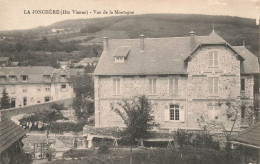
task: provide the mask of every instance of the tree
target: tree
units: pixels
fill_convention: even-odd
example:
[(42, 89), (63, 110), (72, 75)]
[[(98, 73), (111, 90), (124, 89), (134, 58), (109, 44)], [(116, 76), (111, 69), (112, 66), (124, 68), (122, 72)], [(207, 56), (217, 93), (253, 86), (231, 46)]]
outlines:
[(221, 132), (225, 138), (226, 140), (226, 146), (230, 146), (228, 141), (230, 140), (231, 136), (235, 129), (239, 128), (240, 124), (250, 125), (254, 123), (256, 119), (256, 113), (253, 107), (250, 103), (242, 102), (236, 102), (232, 103), (228, 101), (226, 102), (218, 102), (217, 105), (223, 108), (220, 108), (219, 112), (219, 116), (214, 118), (213, 120), (208, 120), (203, 117), (205, 116), (201, 116), (198, 120), (199, 124), (204, 125), (204, 130), (208, 131), (210, 133)]
[(111, 110), (115, 112), (121, 117), (124, 122), (126, 126), (126, 128), (123, 132), (123, 139), (130, 142), (131, 146), (131, 151), (130, 162), (131, 164), (132, 158), (132, 144), (133, 144), (135, 140), (140, 140), (141, 146), (143, 146), (143, 139), (150, 137), (151, 134), (150, 131), (153, 127), (160, 125), (154, 122), (154, 116), (152, 116), (153, 111), (152, 108), (151, 104), (148, 99), (145, 95), (140, 95), (142, 96), (137, 96), (132, 99), (131, 101), (123, 100), (122, 103), (120, 102), (116, 104), (111, 104)]
[(68, 80), (71, 82), (71, 83), (74, 89), (75, 95), (75, 97), (73, 101), (73, 108), (78, 119), (82, 119), (81, 118), (85, 119), (92, 115), (94, 112), (94, 100), (93, 102), (94, 96), (94, 84), (91, 76), (87, 74), (83, 74), (85, 75), (78, 76), (74, 76)]
[(1, 108), (0, 109), (5, 109), (10, 108), (11, 103), (10, 105), (10, 99), (7, 92), (5, 87), (3, 87), (2, 95), (1, 100)]

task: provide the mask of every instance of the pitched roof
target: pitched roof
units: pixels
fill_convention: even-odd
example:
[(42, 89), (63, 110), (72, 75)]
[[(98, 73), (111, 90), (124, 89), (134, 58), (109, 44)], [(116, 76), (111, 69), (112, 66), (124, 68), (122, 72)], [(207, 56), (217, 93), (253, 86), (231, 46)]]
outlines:
[[(78, 70), (73, 70), (67, 69), (69, 70), (56, 69), (50, 66), (32, 66), (30, 67), (0, 67), (0, 76), (8, 76), (12, 75), (13, 76), (17, 76), (17, 80), (15, 81), (9, 82), (8, 80), (4, 82), (0, 82), (6, 84), (12, 83), (13, 84), (21, 83), (23, 84), (30, 83), (41, 83), (62, 82), (66, 82), (68, 81), (63, 79), (59, 76), (63, 75), (67, 75), (68, 78), (71, 75), (79, 74), (83, 74), (81, 73), (85, 70), (76, 69)], [(22, 81), (20, 76), (21, 76), (24, 75), (28, 76), (28, 79), (26, 83)], [(46, 81), (44, 75), (49, 75), (51, 79)]]
[(233, 46), (233, 48), (246, 60), (244, 60), (242, 65), (241, 66), (241, 73), (245, 74), (254, 73), (258, 73), (260, 72), (258, 62), (258, 58), (249, 51), (246, 47), (242, 46)]
[(244, 145), (246, 145), (252, 147), (258, 147), (260, 150), (260, 122), (257, 122), (257, 123), (253, 125), (247, 129), (241, 132), (237, 135), (232, 137), (230, 141), (234, 143), (238, 143)]
[(0, 123), (0, 153), (1, 153), (9, 147), (20, 138), (24, 136), (25, 135), (27, 131), (25, 130), (21, 127), (15, 124), (14, 122), (7, 118), (3, 117), (2, 116)]
[(0, 57), (0, 62), (5, 62), (10, 60), (10, 58), (8, 57)]
[(118, 50), (116, 50), (114, 55), (112, 56), (117, 57), (126, 57), (130, 50), (130, 47), (128, 46), (121, 46), (116, 49)]
[[(194, 40), (191, 41), (191, 36), (179, 37), (157, 38), (144, 38), (144, 51), (140, 51), (140, 39), (113, 39), (109, 40), (109, 46), (107, 52), (103, 52), (100, 58), (96, 68), (93, 75), (152, 75), (175, 74), (187, 74), (187, 64), (185, 61), (191, 54), (193, 50), (193, 46), (195, 51), (199, 48), (200, 45), (223, 45), (227, 46), (240, 57), (241, 61), (245, 60), (242, 65), (241, 73), (247, 74), (251, 74), (259, 72), (259, 71), (257, 62), (250, 63), (255, 57), (251, 52), (243, 50), (239, 48), (235, 48), (231, 46), (222, 38), (213, 31), (210, 35), (206, 36), (194, 36)], [(114, 54), (124, 56), (126, 51), (121, 51), (122, 54), (119, 54), (118, 49), (120, 47), (130, 47), (128, 54), (124, 63), (114, 63)]]

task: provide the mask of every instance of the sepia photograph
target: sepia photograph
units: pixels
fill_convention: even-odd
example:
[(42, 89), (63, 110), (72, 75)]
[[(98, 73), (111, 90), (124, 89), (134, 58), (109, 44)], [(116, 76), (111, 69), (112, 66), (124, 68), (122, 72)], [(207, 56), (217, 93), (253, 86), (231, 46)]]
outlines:
[(0, 164), (260, 164), (260, 0), (91, 0), (0, 0)]

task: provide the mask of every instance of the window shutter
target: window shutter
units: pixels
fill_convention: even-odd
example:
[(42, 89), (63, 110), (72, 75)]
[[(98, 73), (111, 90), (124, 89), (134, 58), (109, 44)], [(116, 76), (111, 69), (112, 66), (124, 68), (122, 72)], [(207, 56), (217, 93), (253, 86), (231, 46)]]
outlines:
[(153, 94), (156, 94), (157, 90), (156, 92), (156, 79), (153, 79)]
[(213, 91), (213, 78), (209, 78), (209, 93), (211, 93), (212, 95)]
[(175, 79), (175, 84), (173, 85), (175, 85), (174, 89), (174, 93), (177, 94), (178, 94), (178, 79)]
[(215, 52), (214, 55), (214, 66), (218, 66), (218, 52)]
[(113, 94), (116, 94), (116, 79), (113, 79)]
[(208, 62), (209, 60), (209, 66), (213, 66), (213, 53), (211, 52), (209, 52), (208, 58), (209, 58)]
[(210, 105), (208, 105), (208, 114), (209, 120), (213, 120), (214, 118), (214, 112), (213, 107), (210, 103)]
[(117, 94), (120, 94), (120, 79), (117, 79)]
[(185, 122), (185, 110), (183, 106), (180, 106), (179, 113), (180, 111), (180, 120), (181, 122)]
[(149, 93), (152, 94), (152, 79), (149, 79)]
[(173, 94), (173, 79), (170, 78), (169, 81), (169, 94)]
[(214, 78), (214, 94), (218, 94), (218, 78)]
[(164, 121), (169, 121), (170, 120), (170, 116), (168, 115), (170, 115), (169, 110), (169, 105), (167, 104), (165, 104), (164, 111)]

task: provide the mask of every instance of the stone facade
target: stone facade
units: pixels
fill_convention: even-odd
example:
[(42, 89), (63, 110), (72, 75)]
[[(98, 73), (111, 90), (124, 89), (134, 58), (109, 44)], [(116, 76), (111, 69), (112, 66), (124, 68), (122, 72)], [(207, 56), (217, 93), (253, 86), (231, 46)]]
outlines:
[[(236, 122), (236, 128), (239, 128), (241, 123), (241, 115), (240, 104), (252, 105), (254, 95), (253, 91), (254, 79), (254, 75), (241, 75), (240, 61), (237, 55), (228, 46), (204, 46), (198, 50), (192, 55), (191, 59), (187, 64), (187, 74), (177, 75), (135, 76), (94, 76), (95, 90), (95, 126), (124, 126), (122, 119), (117, 114), (111, 110), (110, 104), (124, 99), (128, 99), (141, 94), (147, 95), (152, 104), (155, 118), (155, 121), (160, 124), (160, 128), (173, 130), (178, 128), (196, 130), (202, 129), (208, 123), (212, 121), (218, 121), (224, 123), (228, 130), (231, 126), (234, 118), (227, 116), (228, 108), (225, 104), (228, 102), (237, 106), (238, 108), (238, 118)], [(169, 115), (169, 105), (178, 105), (179, 117), (177, 120), (168, 120), (167, 111)], [(218, 52), (218, 66), (212, 67), (209, 66), (209, 59), (208, 54), (211, 52)], [(210, 93), (210, 78), (216, 78), (218, 82), (217, 89), (217, 93)], [(177, 85), (178, 91), (177, 93), (173, 94), (169, 91), (171, 79), (178, 79)], [(156, 94), (149, 94), (149, 79), (156, 79)], [(120, 85), (120, 94), (113, 94), (113, 79), (119, 79)], [(241, 92), (241, 78), (245, 79), (245, 89)], [(212, 111), (209, 110), (214, 110), (214, 118), (211, 117)]]

